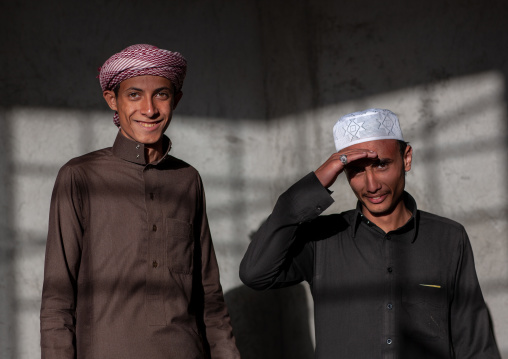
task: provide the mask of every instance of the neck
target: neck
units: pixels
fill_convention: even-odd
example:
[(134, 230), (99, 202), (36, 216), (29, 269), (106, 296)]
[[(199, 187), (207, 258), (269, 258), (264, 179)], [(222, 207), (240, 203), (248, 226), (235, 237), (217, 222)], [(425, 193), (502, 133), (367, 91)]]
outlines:
[[(157, 142), (152, 144), (144, 144), (144, 154), (146, 163), (152, 163), (162, 158), (165, 153), (164, 148), (165, 150), (164, 141), (164, 136), (161, 136)], [(127, 138), (133, 141), (138, 142), (132, 137), (120, 128), (120, 133)]]
[(145, 144), (144, 149), (144, 151), (145, 159), (147, 163), (151, 163), (155, 162), (159, 160), (163, 157), (164, 153), (163, 152), (163, 144), (162, 137), (157, 143), (151, 144)]
[(401, 227), (406, 224), (413, 214), (406, 207), (402, 198), (397, 205), (390, 213), (379, 215), (373, 214), (366, 209), (365, 206), (362, 206), (362, 214), (370, 221), (375, 224), (380, 228), (386, 233), (397, 229)]

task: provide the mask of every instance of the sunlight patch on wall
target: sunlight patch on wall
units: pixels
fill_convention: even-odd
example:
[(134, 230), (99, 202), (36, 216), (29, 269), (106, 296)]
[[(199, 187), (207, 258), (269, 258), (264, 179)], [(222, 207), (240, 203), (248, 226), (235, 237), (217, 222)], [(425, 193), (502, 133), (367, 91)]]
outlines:
[[(508, 254), (506, 237), (508, 212), (506, 100), (504, 76), (496, 71), (477, 74), (358, 99), (265, 121), (245, 118), (229, 119), (183, 116), (176, 113), (167, 133), (173, 141), (172, 154), (196, 167), (201, 173), (206, 191), (208, 213), (225, 292), (239, 286), (238, 266), (252, 234), (269, 214), (278, 196), (299, 178), (316, 169), (334, 152), (332, 128), (338, 118), (344, 114), (372, 107), (388, 108), (398, 114), (406, 140), (410, 141), (415, 151), (412, 171), (407, 175), (407, 189), (416, 199), (420, 208), (457, 220), (467, 227), (475, 253), (478, 272), (487, 302), (494, 317), (499, 344), (507, 343), (508, 322), (497, 318), (496, 313), (506, 313), (508, 270), (505, 265)], [(70, 159), (88, 152), (112, 145), (117, 132), (110, 110), (93, 112), (37, 108), (14, 108), (3, 112), (10, 127), (9, 140), (12, 145), (4, 155), (10, 160), (11, 219), (8, 230), (14, 237), (2, 242), (2, 248), (13, 250), (14, 256), (2, 265), (2, 275), (7, 275), (15, 285), (9, 299), (18, 305), (13, 315), (20, 358), (35, 357), (39, 347), (39, 326), (38, 321), (45, 241), (51, 191), (59, 168)], [(336, 202), (326, 213), (338, 212), (354, 207), (356, 200), (343, 177), (332, 188)], [(0, 323), (0, 333), (8, 331), (10, 323)]]
[(2, 263), (2, 276), (6, 274), (13, 285), (9, 290), (7, 299), (14, 304), (14, 310), (11, 314), (11, 320), (0, 325), (4, 329), (10, 330), (11, 337), (16, 339), (16, 343), (5, 343), (0, 350), (0, 357), (32, 358), (39, 355), (39, 315), (44, 263), (44, 256), (50, 198), (54, 182), (59, 168), (71, 158), (111, 144), (117, 131), (114, 125), (105, 121), (110, 113), (85, 113), (78, 111), (61, 110), (38, 108), (12, 108), (3, 112), (4, 119), (9, 125), (8, 141), (10, 145), (5, 154), (9, 160), (10, 172), (4, 172), (8, 182), (12, 205), (9, 209), (10, 221), (7, 231), (12, 234), (12, 238), (3, 238), (2, 248), (10, 251), (14, 255)]

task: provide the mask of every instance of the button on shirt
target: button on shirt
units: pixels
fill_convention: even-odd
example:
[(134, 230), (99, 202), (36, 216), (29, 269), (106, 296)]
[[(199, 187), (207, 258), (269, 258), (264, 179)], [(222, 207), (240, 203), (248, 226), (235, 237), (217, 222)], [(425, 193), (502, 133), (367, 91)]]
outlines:
[(320, 183), (314, 173), (310, 173), (280, 196), (271, 215), (255, 234), (241, 263), (240, 276), (245, 284), (256, 289), (285, 287), (306, 280), (310, 284), (314, 300), (316, 344), (316, 359), (339, 358), (351, 359), (366, 358), (500, 358), (499, 353), (490, 330), (489, 318), (475, 272), (471, 248), (464, 228), (456, 222), (418, 210), (412, 197), (404, 192), (405, 205), (412, 213), (411, 219), (399, 229), (386, 233), (362, 216), (360, 203), (355, 210), (321, 217), (315, 208), (325, 210), (333, 201), (329, 193)]
[[(203, 188), (198, 172), (188, 164), (167, 154), (157, 163), (145, 164), (144, 146), (128, 139), (119, 133), (113, 146), (70, 160), (59, 172), (52, 195), (41, 311), (41, 336), (42, 358), (70, 358), (82, 358), (204, 358), (210, 350), (212, 358), (240, 358), (232, 336), (232, 331), (219, 280), (219, 272), (207, 221)], [(170, 140), (164, 136), (165, 146), (169, 152)]]

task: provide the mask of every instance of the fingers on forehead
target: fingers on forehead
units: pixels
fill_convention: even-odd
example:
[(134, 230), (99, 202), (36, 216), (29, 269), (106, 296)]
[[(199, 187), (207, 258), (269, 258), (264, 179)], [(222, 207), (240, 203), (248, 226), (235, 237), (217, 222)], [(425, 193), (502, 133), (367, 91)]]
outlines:
[(352, 149), (354, 150), (342, 151), (336, 154), (339, 156), (344, 155), (349, 156), (359, 157), (360, 158), (366, 157), (370, 157), (377, 156), (377, 153), (373, 151), (360, 149)]
[(352, 154), (348, 155), (348, 161), (347, 166), (366, 167), (370, 166), (378, 162), (379, 160), (378, 156), (368, 156), (370, 157), (365, 156), (365, 152), (361, 153), (356, 154), (358, 155)]

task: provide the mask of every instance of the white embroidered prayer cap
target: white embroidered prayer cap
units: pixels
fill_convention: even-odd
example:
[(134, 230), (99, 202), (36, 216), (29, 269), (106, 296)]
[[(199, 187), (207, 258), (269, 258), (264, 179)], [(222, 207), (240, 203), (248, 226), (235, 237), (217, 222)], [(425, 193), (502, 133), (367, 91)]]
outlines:
[(335, 145), (337, 152), (349, 146), (360, 143), (377, 140), (392, 139), (400, 140), (404, 141), (398, 118), (394, 113), (388, 110), (374, 108), (363, 111), (351, 113), (341, 117), (333, 127), (333, 132)]

